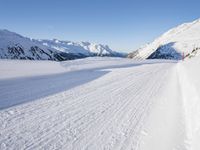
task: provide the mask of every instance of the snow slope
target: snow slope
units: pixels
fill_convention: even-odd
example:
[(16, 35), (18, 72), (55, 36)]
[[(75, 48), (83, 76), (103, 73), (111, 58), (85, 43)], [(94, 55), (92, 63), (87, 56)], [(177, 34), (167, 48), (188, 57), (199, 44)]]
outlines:
[(45, 60), (57, 60), (55, 61), (71, 60), (79, 58), (84, 58), (90, 56), (107, 56), (120, 57), (124, 57), (127, 55), (120, 53), (116, 52), (112, 50), (106, 45), (98, 44), (94, 44), (87, 42), (82, 42), (78, 43), (66, 41), (52, 40), (37, 40), (24, 37), (16, 33), (8, 31), (9, 30), (0, 30), (0, 59), (12, 59)]
[(40, 44), (34, 42), (30, 39), (22, 36), (16, 33), (8, 31), (9, 30), (0, 30), (0, 58), (13, 59), (21, 59), (40, 60), (59, 60), (59, 56), (58, 58), (60, 52), (54, 49), (50, 49), (47, 47)]
[[(15, 66), (10, 64), (23, 65), (30, 65), (30, 61), (20, 63), (20, 61), (0, 61), (4, 67), (0, 66), (0, 72), (3, 76), (0, 80), (0, 104), (1, 108), (0, 113), (0, 149), (88, 149), (110, 149), (157, 150), (198, 150), (200, 147), (198, 140), (200, 136), (200, 121), (199, 96), (197, 91), (200, 87), (199, 76), (199, 72), (196, 67), (200, 59), (194, 59), (179, 63), (175, 61), (159, 60), (134, 61), (129, 59), (113, 58), (93, 58), (84, 59), (59, 63), (53, 62), (44, 62), (33, 61), (38, 64), (32, 64), (35, 68), (31, 74), (27, 73), (28, 67), (15, 69), (16, 75), (12, 75), (12, 70)], [(58, 70), (53, 71), (54, 66)], [(45, 66), (48, 66), (45, 71)]]
[(148, 58), (153, 59), (157, 58), (172, 59), (182, 59), (183, 52), (185, 56), (189, 54), (194, 50), (196, 49), (200, 49), (200, 19), (199, 19), (189, 23), (185, 23), (168, 31), (158, 38), (156, 39), (151, 43), (144, 46), (138, 50), (129, 54), (129, 57), (139, 59), (144, 59)]
[[(146, 133), (141, 137), (140, 149), (145, 150), (158, 149), (167, 150), (171, 149), (184, 150), (196, 150), (200, 149), (199, 138), (200, 140), (200, 101), (199, 103), (200, 97), (199, 93), (200, 87), (200, 82), (199, 78), (200, 72), (198, 69), (200, 62), (200, 56), (197, 57), (190, 60), (178, 63), (175, 67), (175, 71), (172, 75), (172, 77), (169, 82), (170, 83), (167, 89), (164, 90), (166, 91), (159, 94), (158, 93), (158, 97), (165, 97), (165, 100), (158, 103), (153, 108), (151, 113), (143, 129), (142, 133)], [(169, 136), (175, 143), (169, 141)]]
[(195, 150), (200, 148), (200, 142), (199, 144), (200, 135), (200, 101), (199, 103), (200, 97), (200, 93), (199, 95), (200, 87), (200, 82), (199, 78), (200, 74), (199, 68), (200, 62), (200, 56), (198, 56), (196, 57), (184, 62), (182, 66), (181, 64), (179, 67), (180, 73), (180, 81), (182, 85), (181, 87), (182, 87), (183, 102), (186, 108), (185, 113), (187, 117), (187, 126), (189, 143), (191, 146), (190, 148)]

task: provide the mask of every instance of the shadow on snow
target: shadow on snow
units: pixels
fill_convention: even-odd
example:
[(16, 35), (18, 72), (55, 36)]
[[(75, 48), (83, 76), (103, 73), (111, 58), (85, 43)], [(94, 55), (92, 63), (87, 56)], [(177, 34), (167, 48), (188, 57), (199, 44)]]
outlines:
[[(132, 64), (120, 65), (114, 65), (103, 67), (96, 68), (92, 69), (82, 70), (71, 72), (59, 73), (61, 74), (48, 75), (38, 76), (34, 77), (20, 78), (4, 80), (0, 80), (0, 110), (8, 108), (16, 105), (33, 101), (51, 95), (68, 90), (75, 87), (89, 82), (101, 77), (110, 72), (109, 70), (104, 69), (124, 68), (137, 66), (150, 64), (165, 63), (170, 63), (167, 61), (160, 61), (162, 62), (154, 61), (147, 61), (142, 63), (140, 62)], [(176, 63), (174, 62), (169, 62), (172, 63)]]

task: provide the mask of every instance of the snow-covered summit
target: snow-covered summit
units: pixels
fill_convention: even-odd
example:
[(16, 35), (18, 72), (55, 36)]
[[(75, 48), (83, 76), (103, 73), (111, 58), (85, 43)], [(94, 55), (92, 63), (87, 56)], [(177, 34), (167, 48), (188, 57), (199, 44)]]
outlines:
[(116, 52), (110, 49), (108, 45), (97, 44), (93, 43), (86, 42), (83, 42), (79, 43), (79, 44), (86, 49), (91, 53), (93, 53), (101, 56), (102, 55), (115, 55), (116, 53)]
[(185, 23), (174, 28), (168, 31), (158, 38), (153, 41), (153, 42), (142, 47), (136, 51), (132, 53), (129, 54), (129, 57), (134, 58), (146, 59), (147, 58), (156, 58), (175, 59), (181, 59), (183, 54), (183, 52), (185, 56), (189, 55), (192, 51), (200, 48), (200, 19), (194, 21), (189, 23)]
[(67, 41), (61, 41), (56, 39), (50, 40), (46, 40), (47, 39), (43, 40), (37, 40), (39, 41), (35, 40), (35, 41), (41, 44), (50, 48), (53, 48), (62, 52), (70, 53), (81, 54), (89, 55), (88, 51), (86, 50), (82, 47), (76, 43), (75, 42)]
[(28, 38), (22, 36), (14, 32), (9, 31), (5, 29), (1, 30), (0, 28), (0, 47), (3, 48), (8, 48), (6, 47), (10, 45), (11, 46), (13, 45), (20, 44), (27, 48), (28, 48), (33, 45), (32, 41)]
[(61, 41), (57, 39), (52, 39), (54, 40), (38, 40), (40, 43), (51, 48), (53, 48), (60, 51), (68, 53), (80, 54), (88, 56), (94, 55), (101, 56), (113, 56), (117, 54), (118, 53), (114, 51), (109, 48), (109, 46), (105, 45), (92, 43), (88, 42), (79, 42), (65, 41)]
[(30, 39), (31, 38), (24, 37), (16, 33), (8, 31), (9, 30), (0, 30), (0, 58), (7, 59), (21, 59), (40, 60), (62, 60), (61, 55), (60, 57), (60, 52), (54, 49), (51, 49), (39, 43), (37, 43)]
[(0, 58), (5, 59), (20, 59), (41, 60), (54, 60), (58, 61), (65, 60), (69, 60), (78, 58), (82, 58), (92, 56), (124, 56), (124, 54), (116, 52), (110, 49), (107, 45), (97, 44), (86, 42), (61, 41), (56, 39), (50, 40), (37, 40), (24, 37), (16, 33), (8, 31), (9, 30), (0, 30)]

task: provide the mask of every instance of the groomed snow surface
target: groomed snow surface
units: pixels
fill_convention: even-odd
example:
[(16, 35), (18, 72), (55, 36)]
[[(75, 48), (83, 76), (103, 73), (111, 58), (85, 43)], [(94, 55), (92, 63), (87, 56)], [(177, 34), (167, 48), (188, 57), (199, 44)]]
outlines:
[(30, 150), (36, 149), (91, 150), (130, 150), (199, 150), (200, 146), (199, 142), (200, 136), (200, 100), (199, 96), (200, 86), (200, 72), (198, 68), (200, 64), (200, 60), (198, 57), (182, 62), (162, 60), (135, 61), (127, 59), (117, 58), (92, 58), (63, 62), (39, 61), (7, 60), (0, 60), (0, 150), (19, 150), (23, 149)]

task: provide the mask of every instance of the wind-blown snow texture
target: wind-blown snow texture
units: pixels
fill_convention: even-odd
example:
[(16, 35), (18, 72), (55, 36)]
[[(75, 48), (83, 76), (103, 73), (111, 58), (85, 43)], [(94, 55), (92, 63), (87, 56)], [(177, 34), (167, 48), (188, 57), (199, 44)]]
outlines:
[(199, 97), (200, 83), (198, 67), (200, 63), (200, 58), (193, 59), (183, 62), (156, 60), (134, 61), (129, 59), (111, 58), (98, 58), (94, 57), (85, 59), (64, 62), (30, 61), (0, 60), (0, 104), (1, 108), (0, 113), (0, 149), (69, 149), (87, 149), (91, 150), (100, 149), (115, 149), (152, 150), (199, 150), (200, 126), (200, 106)]
[(182, 59), (183, 55), (186, 56), (186, 57), (192, 55), (190, 54), (196, 50), (200, 49), (200, 19), (198, 19), (193, 22), (189, 23), (185, 23), (168, 31), (151, 43), (146, 45), (139, 49), (131, 53), (130, 53), (128, 57), (136, 59), (147, 59), (145, 58), (152, 59), (175, 59), (179, 60)]

